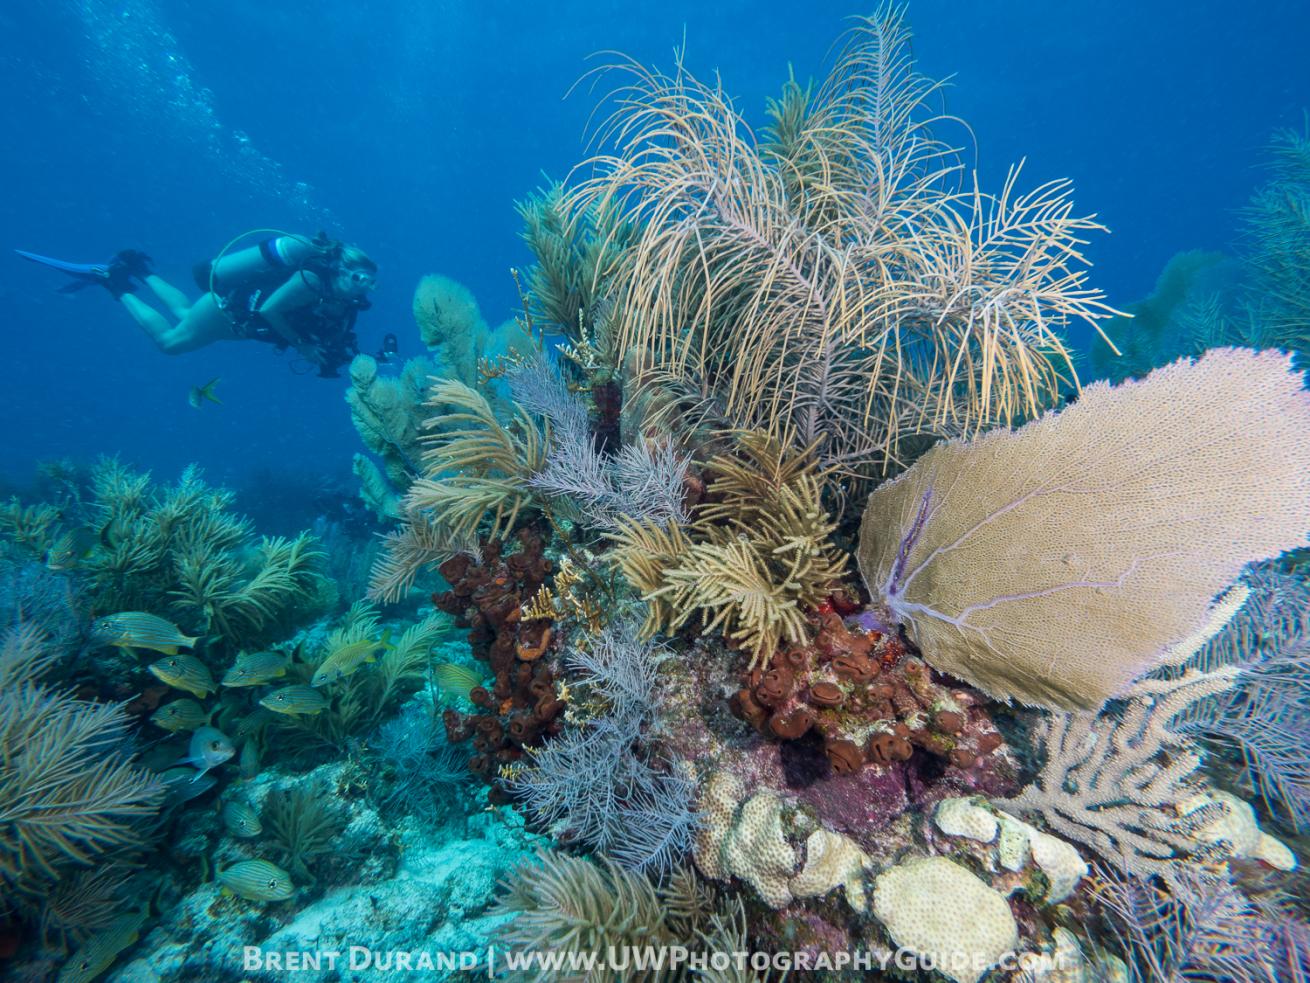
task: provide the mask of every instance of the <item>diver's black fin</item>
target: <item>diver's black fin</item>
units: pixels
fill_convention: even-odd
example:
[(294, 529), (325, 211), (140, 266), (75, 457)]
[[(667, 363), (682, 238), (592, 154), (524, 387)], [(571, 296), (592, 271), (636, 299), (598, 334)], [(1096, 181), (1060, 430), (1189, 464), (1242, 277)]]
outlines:
[(60, 271), (77, 279), (82, 286), (104, 281), (109, 277), (109, 266), (105, 264), (81, 264), (64, 261), (21, 250), (15, 249), (15, 253), (28, 260)]
[(84, 264), (65, 261), (21, 250), (15, 249), (15, 253), (28, 260), (55, 269), (73, 278), (72, 282), (60, 288), (60, 292), (68, 293), (78, 291), (90, 285), (103, 285), (116, 298), (135, 290), (135, 280), (143, 280), (150, 272), (150, 258), (143, 253), (135, 250), (125, 250), (118, 253), (109, 264)]

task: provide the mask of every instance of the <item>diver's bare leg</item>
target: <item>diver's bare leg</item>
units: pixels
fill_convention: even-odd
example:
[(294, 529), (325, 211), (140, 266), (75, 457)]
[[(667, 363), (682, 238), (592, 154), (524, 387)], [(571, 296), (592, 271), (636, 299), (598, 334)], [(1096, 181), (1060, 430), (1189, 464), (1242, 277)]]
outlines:
[(155, 274), (150, 274), (145, 278), (145, 282), (156, 296), (163, 302), (173, 316), (180, 321), (185, 317), (191, 306), (191, 301), (184, 293)]
[(236, 335), (230, 315), (219, 306), (213, 293), (205, 293), (187, 311), (184, 317), (163, 338), (156, 340), (162, 350), (169, 354), (178, 354), (197, 350), (217, 341), (235, 339)]
[(131, 294), (126, 294), (120, 299), (165, 354), (179, 354), (197, 350), (219, 340), (229, 340), (235, 337), (232, 323), (227, 313), (220, 308), (212, 294), (206, 293), (188, 309), (182, 319), (175, 325), (169, 325), (162, 315)]
[(163, 346), (163, 339), (169, 335), (174, 329), (173, 325), (169, 323), (161, 313), (131, 293), (125, 293), (120, 297), (121, 303), (157, 345)]

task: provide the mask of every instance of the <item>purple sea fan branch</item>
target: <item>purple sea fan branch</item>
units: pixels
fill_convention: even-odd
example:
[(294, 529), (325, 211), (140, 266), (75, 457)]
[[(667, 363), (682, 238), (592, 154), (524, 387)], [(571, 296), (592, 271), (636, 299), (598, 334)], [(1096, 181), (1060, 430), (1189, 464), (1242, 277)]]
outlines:
[(901, 582), (909, 556), (919, 539), (929, 514), (932, 495), (932, 489), (930, 485), (923, 493), (915, 518), (910, 527), (901, 540), (896, 557), (884, 588), (884, 595), (891, 605), (900, 596)]

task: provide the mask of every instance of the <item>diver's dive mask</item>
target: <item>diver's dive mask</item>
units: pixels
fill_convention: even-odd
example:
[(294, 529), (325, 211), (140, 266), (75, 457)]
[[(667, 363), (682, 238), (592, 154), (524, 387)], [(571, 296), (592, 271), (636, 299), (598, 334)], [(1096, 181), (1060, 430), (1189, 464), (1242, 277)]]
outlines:
[(376, 273), (360, 268), (343, 268), (338, 275), (338, 281), (343, 292), (353, 296), (362, 296), (375, 289), (377, 280)]

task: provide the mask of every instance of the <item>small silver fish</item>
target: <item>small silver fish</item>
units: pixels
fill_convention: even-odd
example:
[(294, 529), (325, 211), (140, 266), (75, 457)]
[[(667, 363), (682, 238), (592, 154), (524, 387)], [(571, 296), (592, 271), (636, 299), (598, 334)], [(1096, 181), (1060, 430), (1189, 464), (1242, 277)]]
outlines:
[(194, 656), (184, 653), (171, 655), (148, 666), (149, 671), (167, 685), (189, 692), (202, 699), (217, 689), (207, 666)]
[(309, 686), (301, 685), (290, 685), (274, 691), (260, 700), (260, 705), (277, 713), (295, 716), (319, 713), (328, 706), (329, 702), (321, 693)]
[(64, 964), (57, 979), (57, 983), (89, 983), (102, 973), (126, 950), (138, 940), (141, 928), (148, 917), (148, 907), (140, 910), (121, 915), (102, 930), (89, 938)]
[(192, 648), (200, 636), (185, 636), (173, 622), (145, 612), (127, 611), (100, 618), (92, 624), (89, 635), (89, 642), (95, 645), (151, 649), (167, 655), (175, 655), (180, 648)]
[(187, 698), (179, 698), (157, 709), (150, 719), (155, 725), (171, 732), (192, 731), (207, 724), (213, 711), (206, 711), (197, 701)]
[(288, 659), (274, 652), (239, 653), (234, 664), (223, 677), (222, 685), (228, 687), (249, 687), (261, 685), (275, 678), (285, 676)]
[(258, 815), (248, 803), (239, 799), (231, 799), (224, 806), (221, 812), (221, 817), (227, 829), (235, 836), (239, 838), (250, 838), (262, 834), (262, 824)]
[(216, 880), (226, 891), (250, 901), (281, 901), (290, 898), (294, 892), (294, 887), (286, 871), (266, 860), (256, 859), (237, 862), (217, 874)]
[(195, 731), (190, 742), (190, 755), (178, 763), (196, 768), (198, 772), (190, 781), (195, 782), (203, 776), (211, 769), (229, 760), (235, 752), (235, 747), (226, 735), (213, 726), (202, 726)]

